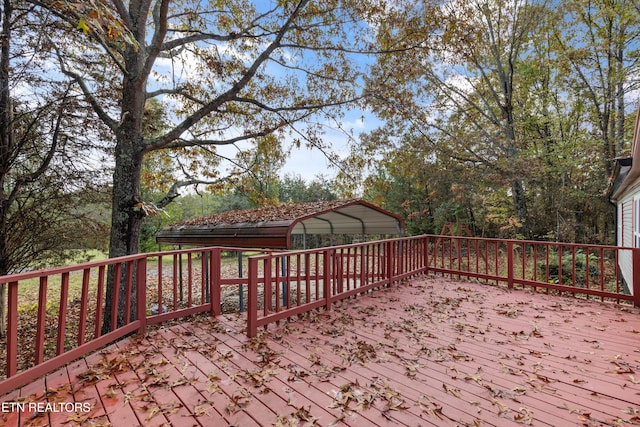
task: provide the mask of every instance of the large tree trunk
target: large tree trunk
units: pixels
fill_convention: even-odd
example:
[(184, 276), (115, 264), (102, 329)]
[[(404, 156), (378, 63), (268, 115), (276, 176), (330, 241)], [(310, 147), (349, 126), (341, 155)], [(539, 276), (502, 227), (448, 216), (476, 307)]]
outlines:
[[(127, 141), (119, 143), (116, 150), (116, 163), (113, 177), (112, 202), (112, 216), (109, 251), (110, 258), (139, 253), (139, 242), (143, 217), (141, 209), (135, 205), (140, 202), (140, 174), (141, 156), (132, 143)], [(125, 275), (126, 269), (122, 268), (122, 273), (119, 278), (115, 278), (115, 268), (109, 267), (106, 294), (106, 304), (102, 329), (104, 334), (110, 330), (112, 322), (111, 311), (114, 304), (115, 292), (115, 286), (119, 287), (118, 297), (117, 326), (123, 326), (125, 317), (125, 294), (126, 284)], [(130, 299), (131, 305), (130, 319), (134, 318), (136, 302), (135, 295), (135, 281)]]
[[(141, 206), (141, 172), (143, 156), (142, 118), (146, 93), (144, 89), (146, 81), (140, 78), (136, 79), (125, 76), (123, 83), (122, 120), (116, 133), (117, 139), (115, 154), (116, 161), (113, 176), (112, 201), (112, 216), (109, 249), (109, 258), (134, 254), (138, 253), (142, 223), (144, 216)], [(110, 267), (107, 281), (106, 304), (102, 329), (104, 334), (110, 330), (112, 321), (111, 311), (114, 305), (115, 287), (119, 286), (117, 326), (123, 325), (125, 316), (125, 295), (126, 281), (124, 276), (125, 268), (119, 278), (115, 277), (115, 269)], [(139, 51), (131, 51), (128, 69), (136, 70), (143, 57)], [(136, 285), (134, 281), (130, 302), (131, 306), (130, 318), (134, 320), (136, 310), (135, 289)]]

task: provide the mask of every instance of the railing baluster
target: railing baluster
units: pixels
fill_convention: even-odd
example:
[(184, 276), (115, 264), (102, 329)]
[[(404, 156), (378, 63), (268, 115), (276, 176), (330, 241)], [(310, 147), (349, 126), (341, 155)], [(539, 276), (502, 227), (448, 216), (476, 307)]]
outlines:
[(103, 317), (103, 301), (105, 289), (105, 278), (106, 266), (101, 264), (98, 269), (97, 291), (96, 310), (96, 322), (94, 330), (94, 338), (97, 338), (101, 336), (102, 325)]
[(201, 278), (200, 283), (201, 281), (200, 294), (201, 292), (200, 304), (206, 304), (206, 283), (208, 274), (207, 265), (207, 253), (203, 251), (204, 252), (200, 252), (201, 260), (201, 266), (200, 264), (201, 272)]
[[(280, 266), (277, 264), (280, 264), (281, 257), (278, 256), (274, 258), (275, 264), (275, 279), (273, 283), (275, 291), (275, 311), (280, 312), (285, 298), (284, 291), (283, 287), (280, 287)], [(282, 290), (282, 296), (281, 293), (281, 288)]]
[(163, 259), (162, 255), (158, 255), (157, 260), (157, 273), (158, 277), (157, 284), (157, 298), (156, 302), (157, 308), (157, 313), (160, 314), (164, 312), (163, 308), (164, 304), (163, 297)]
[[(173, 309), (175, 312), (178, 308), (178, 282), (179, 266), (179, 262), (181, 262), (181, 257), (178, 256), (178, 254), (173, 254), (173, 267), (172, 271), (173, 283)], [(182, 300), (182, 287), (180, 287), (180, 300)], [(180, 273), (180, 283), (182, 282), (182, 278)]]
[(117, 263), (113, 265), (114, 269), (113, 290), (113, 303), (111, 309), (111, 331), (116, 330), (118, 317), (119, 297), (122, 267), (121, 263)]
[[(138, 333), (143, 334), (146, 332), (146, 321), (147, 315), (146, 311), (147, 305), (147, 258), (142, 258), (136, 261), (136, 314), (137, 320), (141, 323), (138, 329)], [(161, 313), (162, 311), (161, 307), (159, 307), (157, 312)]]
[(60, 302), (58, 316), (58, 326), (56, 346), (56, 355), (62, 354), (65, 350), (66, 324), (67, 317), (68, 299), (69, 277), (69, 273), (67, 272), (61, 274), (61, 279)]
[(131, 311), (131, 301), (133, 296), (132, 292), (133, 286), (133, 261), (127, 261), (125, 294), (124, 299), (125, 304), (124, 313), (124, 323), (125, 325), (130, 323)]
[[(248, 277), (249, 281), (248, 288), (248, 300), (247, 317), (248, 321), (247, 326), (247, 334), (250, 338), (255, 336), (257, 333), (258, 298), (258, 274), (259, 260), (250, 258), (248, 266)], [(263, 294), (266, 303), (266, 289)], [(266, 284), (266, 275), (265, 277), (265, 286)]]
[(6, 365), (7, 378), (16, 374), (17, 370), (17, 358), (18, 336), (18, 281), (13, 281), (8, 283), (7, 302), (7, 326)]
[(44, 342), (46, 325), (47, 303), (47, 292), (48, 276), (44, 276), (39, 278), (39, 289), (37, 315), (36, 333), (35, 348), (35, 364), (38, 365), (44, 361)]
[(315, 271), (317, 267), (317, 263), (312, 263), (313, 258), (311, 254), (307, 252), (304, 256), (305, 285), (305, 289), (307, 293), (306, 302), (317, 301), (319, 298), (319, 294), (317, 290), (317, 280), (314, 279)]
[[(272, 290), (272, 285), (271, 268), (273, 260), (273, 256), (271, 255), (266, 259), (265, 258), (263, 268), (264, 274), (264, 305), (263, 303), (264, 311), (264, 316), (268, 315), (272, 308), (272, 297), (273, 299)], [(276, 300), (277, 302), (277, 295)]]
[(187, 284), (188, 288), (187, 307), (192, 307), (193, 303), (193, 270), (192, 253), (188, 251), (187, 258)]
[(323, 262), (324, 267), (323, 272), (324, 279), (323, 282), (323, 294), (325, 301), (325, 309), (330, 312), (331, 306), (331, 301), (332, 297), (331, 293), (332, 283), (333, 281), (331, 276), (332, 274), (332, 267), (334, 255), (334, 251), (327, 249), (324, 251)]
[(301, 288), (302, 284), (301, 273), (301, 254), (298, 253), (296, 256), (296, 304), (298, 305), (302, 305), (301, 296)]
[(82, 345), (85, 341), (86, 327), (87, 314), (88, 300), (88, 295), (90, 276), (91, 271), (88, 267), (83, 270), (82, 288), (81, 290), (80, 313), (79, 319), (78, 340), (78, 346)]

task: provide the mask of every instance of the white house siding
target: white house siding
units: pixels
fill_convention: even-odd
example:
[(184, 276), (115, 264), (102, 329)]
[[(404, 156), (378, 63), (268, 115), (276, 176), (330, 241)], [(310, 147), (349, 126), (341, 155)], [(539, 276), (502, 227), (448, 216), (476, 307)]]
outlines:
[[(640, 209), (637, 208), (640, 203), (640, 188), (636, 187), (631, 191), (627, 192), (623, 199), (618, 202), (618, 245), (625, 247), (640, 247), (638, 243), (638, 238), (634, 239), (634, 234), (640, 234), (640, 228), (634, 224), (634, 218), (637, 222), (640, 218)], [(633, 283), (632, 278), (633, 269), (632, 268), (632, 251), (620, 251), (619, 256), (619, 265), (621, 273), (626, 283), (629, 285)]]

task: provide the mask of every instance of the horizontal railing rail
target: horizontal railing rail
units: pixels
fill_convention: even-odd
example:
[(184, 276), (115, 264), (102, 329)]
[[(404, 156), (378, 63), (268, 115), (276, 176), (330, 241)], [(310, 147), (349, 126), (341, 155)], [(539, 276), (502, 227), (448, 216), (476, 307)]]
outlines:
[[(254, 336), (260, 327), (320, 308), (330, 310), (335, 303), (419, 274), (437, 274), (515, 288), (527, 287), (539, 291), (640, 306), (640, 249), (596, 245), (425, 235), (301, 251), (282, 252), (228, 248), (198, 248), (143, 254), (0, 277), (0, 286), (6, 286), (6, 324), (6, 340), (0, 347), (0, 370), (6, 374), (0, 380), (0, 396), (56, 368), (134, 332), (144, 332), (148, 326), (200, 313), (216, 316), (225, 311), (244, 311), (247, 300), (247, 335)], [(121, 284), (112, 296), (111, 323), (104, 328), (107, 289), (110, 280)], [(124, 305), (124, 314), (119, 321), (116, 307)]]

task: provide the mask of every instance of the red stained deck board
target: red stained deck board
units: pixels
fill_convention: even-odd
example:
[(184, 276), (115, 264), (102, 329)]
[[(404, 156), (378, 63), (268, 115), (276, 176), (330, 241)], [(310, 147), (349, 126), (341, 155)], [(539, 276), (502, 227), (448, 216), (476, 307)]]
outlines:
[[(46, 399), (50, 405), (73, 404), (75, 401), (72, 389), (73, 386), (69, 377), (67, 369), (61, 369), (46, 376)], [(59, 425), (69, 421), (69, 418), (72, 413), (54, 410), (47, 414), (49, 419), (49, 424), (54, 425)]]
[[(42, 378), (31, 384), (24, 386), (21, 392), (21, 397), (24, 398), (23, 402), (41, 402), (46, 403), (45, 391), (46, 389), (45, 382), (45, 378)], [(29, 426), (46, 425), (48, 422), (48, 418), (45, 414), (34, 411), (27, 408), (25, 411), (20, 414), (20, 426)]]
[[(315, 350), (303, 347), (295, 340), (288, 341), (286, 335), (281, 338), (270, 342), (270, 347), (279, 353), (284, 353), (281, 357), (283, 361), (280, 365), (289, 366), (293, 365), (305, 371), (298, 371), (305, 374), (300, 381), (305, 384), (300, 390), (300, 383), (292, 383), (290, 387), (297, 390), (301, 393), (306, 393), (313, 397), (313, 401), (321, 402), (328, 407), (337, 404), (334, 399), (343, 386), (350, 384), (358, 384), (357, 390), (363, 392), (376, 387), (382, 388), (386, 385), (382, 378), (374, 378), (359, 374), (361, 366), (353, 367), (346, 363), (339, 357), (327, 351), (322, 350), (323, 346), (318, 346), (319, 350)], [(361, 418), (367, 418), (369, 423), (374, 424), (381, 423), (386, 424), (389, 416), (404, 425), (414, 425), (418, 423), (428, 423), (421, 416), (420, 411), (389, 411), (381, 418), (380, 412), (371, 410), (362, 412)], [(321, 362), (318, 362), (308, 356), (320, 353)], [(334, 372), (321, 380), (316, 380), (320, 375), (324, 376), (327, 370)], [(379, 373), (378, 366), (374, 370), (370, 363), (369, 368)], [(400, 378), (407, 379), (401, 373)], [(289, 326), (296, 328), (295, 324)], [(379, 395), (376, 400), (380, 402)], [(358, 421), (354, 421), (357, 425)]]
[[(89, 368), (87, 364), (87, 359), (81, 359), (68, 365), (67, 369), (70, 380), (74, 386), (74, 401), (84, 405), (75, 414), (75, 421), (78, 423), (94, 423), (96, 424), (108, 422), (108, 418), (103, 401), (103, 396), (100, 392), (96, 384), (93, 385), (89, 384), (85, 385), (78, 382), (78, 376), (86, 373)], [(89, 406), (89, 410), (87, 412), (85, 404)]]
[[(134, 410), (126, 398), (122, 389), (121, 385), (114, 376), (110, 376), (106, 374), (94, 382), (90, 381), (83, 384), (76, 378), (82, 388), (94, 389), (100, 398), (95, 405), (99, 405), (106, 415), (107, 419), (114, 425), (117, 423), (129, 423), (132, 427), (140, 424)], [(84, 359), (87, 365), (87, 369), (79, 373), (83, 374), (86, 373), (90, 367), (94, 367), (98, 365), (102, 359), (108, 360), (107, 354), (99, 352), (88, 356)], [(107, 351), (118, 348), (114, 345), (108, 348)], [(100, 412), (100, 408), (95, 407), (93, 411)]]
[[(209, 425), (216, 418), (221, 416), (230, 425), (248, 426), (253, 425), (260, 425), (257, 419), (273, 413), (268, 408), (258, 402), (252, 407), (253, 412), (242, 410), (245, 403), (253, 403), (249, 397), (245, 397), (243, 391), (245, 387), (235, 380), (235, 372), (228, 369), (229, 362), (227, 356), (222, 354), (215, 348), (200, 347), (202, 353), (193, 351), (194, 343), (186, 343), (181, 335), (174, 330), (179, 329), (175, 327), (170, 329), (162, 331), (160, 339), (164, 346), (163, 354), (176, 365), (192, 366), (197, 368), (197, 370), (186, 371), (192, 376), (196, 376), (198, 380), (195, 385), (203, 396), (207, 396), (215, 412), (198, 419), (204, 425)], [(210, 373), (219, 376), (219, 381), (215, 377), (209, 378)], [(190, 331), (189, 336), (193, 336)], [(212, 394), (211, 390), (215, 390)]]
[[(312, 384), (302, 382), (294, 383), (288, 367), (292, 366), (293, 362), (290, 358), (290, 354), (285, 355), (276, 355), (274, 360), (278, 360), (278, 367), (272, 370), (268, 364), (266, 369), (274, 379), (264, 386), (254, 387), (254, 394), (259, 400), (272, 394), (278, 395), (280, 400), (272, 400), (268, 403), (277, 415), (289, 415), (300, 410), (308, 410), (310, 416), (316, 419), (322, 425), (330, 424), (340, 416), (340, 411), (330, 408), (333, 401), (329, 393), (314, 388)], [(253, 351), (247, 351), (244, 346), (249, 343), (243, 337), (238, 341), (238, 335), (233, 335), (223, 343), (216, 337), (212, 337), (221, 343), (222, 351), (230, 350), (239, 355), (230, 360), (240, 372), (255, 372), (259, 380), (260, 368), (256, 369), (256, 365), (260, 365), (261, 359), (260, 355)], [(204, 329), (198, 331), (197, 336), (202, 339), (207, 339), (206, 325), (202, 325)], [(365, 417), (369, 425), (377, 425), (372, 420)], [(372, 417), (379, 417), (380, 413), (374, 413)], [(271, 349), (263, 349), (262, 355)], [(259, 390), (268, 390), (267, 395)], [(359, 417), (362, 423), (363, 417)], [(348, 425), (350, 420), (345, 421)]]
[[(198, 367), (198, 360), (195, 364), (189, 357), (188, 353), (192, 352), (185, 343), (176, 342), (177, 335), (172, 335), (172, 331), (163, 331), (162, 334), (152, 335), (146, 339), (150, 345), (156, 348), (158, 355), (165, 360), (168, 368), (164, 371), (170, 373), (169, 380), (172, 384), (180, 384), (171, 387), (173, 391), (186, 408), (185, 418), (181, 420), (175, 417), (170, 420), (175, 425), (227, 425), (232, 424), (223, 416), (224, 406), (218, 405), (220, 397), (207, 388), (209, 376)], [(209, 362), (208, 357), (205, 362)]]
[[(123, 343), (117, 343), (118, 351), (118, 355), (123, 352), (126, 356), (126, 361), (132, 369), (116, 374), (115, 376), (123, 391), (128, 397), (130, 403), (135, 412), (140, 424), (146, 427), (151, 427), (165, 425), (169, 422), (166, 415), (173, 407), (169, 408), (166, 402), (156, 400), (155, 391), (150, 385), (149, 374), (142, 363), (149, 357), (147, 349), (141, 341), (141, 337), (135, 337), (130, 340), (127, 346)], [(118, 422), (114, 415), (114, 420)]]
[[(524, 374), (526, 370), (522, 370), (517, 364), (509, 363), (506, 357), (513, 359), (519, 363), (521, 363), (521, 360), (527, 358), (531, 359), (531, 357), (526, 356), (527, 352), (525, 352), (519, 355), (518, 352), (519, 347), (524, 347), (528, 344), (521, 344), (513, 340), (507, 340), (509, 341), (513, 341), (513, 347), (517, 350), (510, 356), (508, 356), (509, 352), (505, 352), (504, 356), (505, 362), (499, 361), (504, 364), (504, 367), (508, 367), (508, 365), (513, 365), (508, 369), (513, 369), (517, 371), (521, 371), (521, 374)], [(492, 361), (489, 356), (484, 362), (480, 362), (481, 365), (484, 365), (484, 370), (483, 372), (487, 373), (487, 368), (490, 368), (492, 364), (495, 365), (495, 357)], [(455, 338), (459, 341), (455, 342), (456, 347), (456, 351), (460, 351), (462, 347), (461, 343), (464, 338), (461, 338), (461, 334)], [(462, 363), (466, 363), (473, 366), (473, 362), (478, 362), (477, 355), (471, 355), (474, 357), (474, 361), (469, 362), (462, 361)], [(482, 350), (486, 350), (489, 346), (483, 346), (482, 344), (477, 348)], [(529, 369), (528, 375), (531, 375), (535, 373)], [(456, 361), (456, 365), (461, 362)], [(570, 383), (571, 387), (575, 384)], [(538, 341), (539, 345), (542, 341)], [(471, 348), (473, 352), (473, 347), (471, 347)], [(543, 361), (543, 358), (539, 359)], [(498, 377), (500, 374), (498, 371)], [(572, 377), (575, 378), (580, 378), (578, 377)], [(541, 374), (544, 375), (544, 373)]]
[[(270, 409), (271, 413), (264, 412), (258, 421), (263, 422), (270, 420), (275, 424), (278, 415), (285, 415), (303, 408), (314, 406), (314, 402), (310, 401), (301, 395), (295, 396), (294, 391), (284, 376), (285, 371), (279, 366), (272, 366), (268, 364), (261, 364), (258, 360), (254, 361), (248, 359), (246, 355), (252, 353), (239, 346), (234, 345), (234, 336), (225, 337), (224, 341), (207, 333), (206, 329), (198, 329), (197, 337), (205, 342), (209, 341), (216, 344), (218, 351), (224, 354), (233, 354), (234, 356), (226, 359), (226, 370), (235, 371), (235, 375), (249, 379), (245, 387), (252, 392), (254, 398)], [(325, 411), (321, 410), (309, 415), (327, 422), (335, 417), (329, 412)], [(253, 415), (251, 407), (247, 407), (247, 411)], [(269, 379), (263, 383), (262, 377)]]
[[(463, 423), (473, 423), (477, 418), (477, 413), (480, 407), (473, 405), (465, 411), (460, 409), (454, 402), (456, 398), (443, 386), (452, 382), (450, 377), (446, 374), (429, 376), (421, 374), (418, 369), (413, 379), (408, 377), (400, 359), (393, 360), (389, 357), (389, 362), (377, 362), (370, 360), (359, 362), (345, 362), (343, 357), (324, 350), (319, 354), (316, 349), (315, 353), (320, 355), (322, 362), (330, 366), (343, 366), (344, 370), (337, 372), (331, 383), (333, 387), (326, 391), (337, 390), (342, 384), (358, 384), (369, 388), (376, 387), (383, 389), (388, 387), (390, 391), (398, 392), (401, 397), (407, 401), (407, 411), (389, 412), (396, 418), (402, 418), (402, 412), (410, 412), (419, 417), (438, 407), (442, 407), (442, 415)], [(323, 349), (327, 347), (326, 342), (332, 342), (333, 346), (341, 346), (339, 337), (314, 336), (316, 332), (306, 332), (312, 339), (319, 338), (316, 348)], [(470, 393), (466, 394), (457, 387), (450, 387), (454, 393), (460, 393), (460, 398), (481, 403), (478, 398)], [(295, 343), (286, 345), (289, 351), (304, 353), (304, 348)], [(362, 335), (356, 337), (352, 334), (347, 334), (347, 339), (357, 339), (360, 344), (368, 339)], [(370, 346), (375, 346), (377, 340), (368, 340)], [(485, 425), (497, 425), (484, 418)], [(407, 354), (406, 363), (413, 364), (410, 360), (411, 356)], [(384, 359), (388, 358), (381, 352), (380, 356)], [(489, 410), (491, 405), (487, 404), (485, 410)], [(432, 423), (439, 418), (431, 418)]]
[[(144, 337), (130, 337), (4, 397), (0, 401), (26, 398), (36, 401), (59, 398), (96, 404), (86, 419), (102, 421), (106, 415), (114, 427), (141, 425), (207, 426), (212, 425), (268, 426), (316, 420), (316, 425), (397, 426), (477, 424), (486, 425), (640, 425), (640, 309), (519, 290), (510, 291), (503, 288), (428, 276), (343, 301), (328, 312), (317, 312), (271, 326), (256, 339), (250, 340), (244, 335), (245, 315), (230, 315), (214, 319), (199, 316), (186, 323), (151, 331)], [(121, 369), (95, 381), (81, 382), (78, 377), (103, 359), (126, 361)], [(355, 396), (345, 411), (336, 403), (348, 395), (373, 398), (371, 409), (362, 409)], [(393, 410), (385, 410), (385, 390), (402, 398)], [(3, 414), (4, 425), (18, 425), (16, 413)], [(250, 374), (265, 375), (265, 369), (272, 371), (257, 388)], [(227, 408), (235, 397), (244, 407), (230, 413)], [(51, 425), (61, 425), (68, 415), (51, 417)], [(375, 352), (359, 361), (357, 355), (367, 349)], [(269, 357), (273, 365), (262, 364), (262, 357)], [(23, 424), (32, 414), (19, 414)], [(166, 409), (149, 416), (155, 406)], [(47, 425), (49, 418), (35, 419)], [(45, 395), (45, 381), (50, 392)]]
[[(345, 368), (328, 381), (317, 382), (316, 386), (325, 394), (333, 396), (344, 384), (357, 383), (364, 386), (372, 382), (371, 377), (361, 375), (362, 367), (346, 363), (339, 357), (326, 350), (327, 345), (321, 345), (325, 341), (333, 341), (337, 344), (338, 339), (324, 336), (320, 336), (317, 345), (312, 344), (307, 346), (311, 350), (314, 346), (320, 349), (323, 362), (330, 362), (328, 367), (341, 366)], [(308, 355), (313, 352), (297, 346), (298, 340), (287, 341), (286, 334), (281, 340), (284, 344), (283, 350), (287, 350), (285, 357), (290, 358), (293, 352), (299, 353), (297, 363), (304, 368), (313, 373), (313, 363), (307, 360)], [(417, 422), (426, 423), (426, 420), (414, 418), (421, 416), (420, 409), (416, 404), (420, 399), (420, 391), (406, 389), (402, 393), (403, 397), (407, 397), (409, 392), (413, 391), (413, 407), (404, 412), (413, 412), (413, 418), (407, 420), (407, 425), (413, 425)], [(403, 372), (387, 372), (385, 366), (376, 366), (372, 363), (367, 363), (367, 370), (376, 372), (379, 378), (382, 370), (391, 377), (398, 378), (396, 388), (403, 389), (403, 384), (407, 379)], [(447, 410), (459, 417), (466, 418), (469, 423), (474, 421), (475, 407), (471, 413), (463, 414), (454, 407)], [(436, 387), (434, 391), (443, 398), (445, 402), (449, 402), (452, 398)], [(406, 418), (402, 413), (393, 411), (387, 414), (394, 415), (396, 420)], [(305, 330), (304, 334), (314, 334), (316, 330)], [(288, 325), (289, 329), (296, 329), (299, 325)], [(382, 385), (378, 380), (378, 386)], [(435, 418), (432, 422), (439, 419)]]

